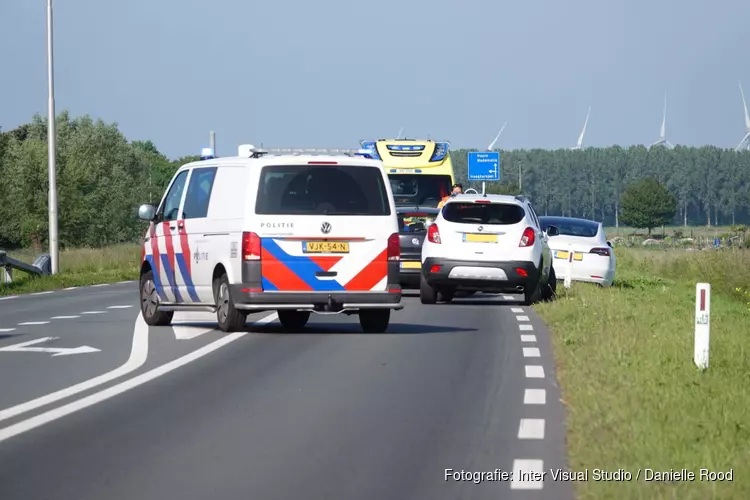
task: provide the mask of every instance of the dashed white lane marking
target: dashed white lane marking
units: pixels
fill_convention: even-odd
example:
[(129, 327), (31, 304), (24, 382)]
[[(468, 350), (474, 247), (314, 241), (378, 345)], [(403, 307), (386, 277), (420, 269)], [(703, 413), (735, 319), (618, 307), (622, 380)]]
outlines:
[(0, 301), (7, 300), (9, 300), (17, 298), (19, 296), (6, 296), (4, 297), (0, 297)]
[(515, 297), (511, 296), (505, 295), (507, 296), (503, 296), (503, 299), (506, 300), (514, 300), (514, 298)]
[(524, 395), (524, 404), (529, 405), (542, 405), (546, 404), (546, 389), (530, 389), (526, 388)]
[(522, 308), (519, 308), (515, 307), (510, 310), (514, 313), (522, 313), (524, 312)]
[(524, 347), (523, 350), (523, 356), (526, 357), (540, 357), (540, 352), (539, 348), (533, 347)]
[(520, 324), (518, 328), (522, 331), (533, 331), (533, 326), (530, 324)]
[(62, 289), (65, 290), (73, 290), (79, 288), (76, 286), (72, 286), (74, 287), (69, 287)]
[(527, 316), (516, 316), (517, 321), (522, 322), (526, 322), (530, 321), (529, 317)]
[(54, 291), (44, 291), (42, 292), (38, 292), (30, 294), (34, 296), (50, 294), (54, 293)]
[(105, 311), (86, 311), (79, 314), (86, 315), (90, 315), (103, 314), (107, 312)]
[(133, 305), (113, 305), (115, 306), (110, 306), (106, 308), (108, 309), (125, 309), (133, 307)]
[(518, 432), (518, 439), (543, 439), (545, 432), (545, 419), (535, 419), (525, 418), (520, 420)]
[(17, 329), (15, 328), (0, 328), (0, 333), (4, 333), (11, 332)]
[[(249, 331), (240, 331), (228, 335), (197, 350), (151, 370), (95, 393), (57, 408), (48, 411), (4, 428), (0, 430), (0, 442), (12, 437), (40, 426), (115, 396), (133, 388), (148, 382), (202, 357), (234, 341), (247, 335)], [(103, 383), (102, 378), (108, 376), (113, 372), (104, 375), (39, 399), (49, 398), (58, 394), (68, 392), (65, 396), (57, 396), (52, 401), (86, 389), (78, 387), (87, 384), (92, 387), (91, 383), (96, 381), (96, 385)], [(145, 353), (148, 348), (148, 327), (139, 313), (136, 323), (136, 333), (134, 337), (134, 346), (139, 329), (142, 333), (141, 341), (145, 341)], [(277, 313), (273, 313), (256, 321), (251, 325), (260, 325), (275, 321), (278, 317)], [(0, 411), (0, 420), (11, 417), (5, 413), (15, 410), (11, 409)], [(35, 400), (20, 406), (28, 405), (39, 400)], [(72, 388), (77, 390), (71, 393)]]
[(30, 322), (24, 322), (17, 324), (20, 326), (40, 325), (50, 324), (50, 321), (32, 321)]
[(511, 482), (511, 489), (529, 490), (530, 489), (543, 489), (543, 484), (542, 478), (544, 471), (544, 464), (543, 460), (529, 459), (515, 459), (513, 463), (513, 476)]
[(107, 286), (110, 284), (106, 283), (103, 283), (99, 284), (91, 285), (91, 287), (100, 287)]
[(525, 374), (526, 378), (544, 378), (545, 376), (544, 370), (543, 366), (539, 365), (525, 365)]
[(55, 320), (66, 319), (75, 319), (81, 317), (78, 315), (71, 315), (69, 316), (56, 316), (49, 319)]
[(536, 336), (532, 334), (530, 335), (526, 335), (522, 334), (521, 337), (521, 341), (524, 342), (536, 342)]

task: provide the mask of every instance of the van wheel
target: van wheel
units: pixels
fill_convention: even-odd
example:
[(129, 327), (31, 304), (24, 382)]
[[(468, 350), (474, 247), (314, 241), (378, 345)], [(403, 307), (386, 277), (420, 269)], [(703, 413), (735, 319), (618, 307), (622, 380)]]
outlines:
[(420, 299), (422, 304), (435, 304), (437, 301), (437, 292), (436, 288), (428, 284), (424, 276), (425, 275), (421, 275), (420, 284)]
[(141, 276), (140, 281), (141, 312), (144, 320), (149, 326), (165, 326), (170, 325), (174, 315), (174, 311), (160, 311), (158, 305), (160, 300), (155, 285), (153, 271), (149, 270)]
[(390, 318), (390, 309), (379, 309), (369, 310), (359, 310), (359, 319), (362, 330), (366, 333), (383, 333), (387, 330)]
[(551, 266), (550, 269), (547, 284), (543, 285), (541, 297), (543, 301), (552, 301), (556, 296), (556, 292), (557, 280), (556, 275), (554, 270)]
[(217, 318), (220, 329), (224, 332), (233, 332), (239, 330), (244, 327), (246, 321), (247, 313), (237, 310), (234, 305), (230, 292), (228, 276), (224, 274), (214, 282), (214, 291), (217, 309)]
[(278, 317), (280, 322), (285, 330), (290, 332), (299, 331), (303, 329), (309, 320), (310, 312), (308, 311), (286, 310), (278, 310)]

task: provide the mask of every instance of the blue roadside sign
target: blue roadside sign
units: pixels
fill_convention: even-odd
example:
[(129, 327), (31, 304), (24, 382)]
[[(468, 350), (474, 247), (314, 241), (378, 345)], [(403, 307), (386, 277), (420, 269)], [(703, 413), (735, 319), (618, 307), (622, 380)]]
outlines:
[(468, 180), (473, 181), (500, 181), (500, 152), (468, 152)]

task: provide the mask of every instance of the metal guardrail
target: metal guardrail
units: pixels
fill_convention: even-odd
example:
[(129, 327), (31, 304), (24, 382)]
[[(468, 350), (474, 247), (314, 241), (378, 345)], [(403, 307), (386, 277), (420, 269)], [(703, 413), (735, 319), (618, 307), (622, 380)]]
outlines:
[(10, 257), (5, 250), (0, 250), (0, 268), (2, 268), (2, 282), (7, 284), (12, 282), (13, 270), (23, 271), (30, 274), (38, 276), (47, 275), (51, 275), (51, 259), (49, 254), (42, 254), (35, 260), (33, 264), (29, 264)]

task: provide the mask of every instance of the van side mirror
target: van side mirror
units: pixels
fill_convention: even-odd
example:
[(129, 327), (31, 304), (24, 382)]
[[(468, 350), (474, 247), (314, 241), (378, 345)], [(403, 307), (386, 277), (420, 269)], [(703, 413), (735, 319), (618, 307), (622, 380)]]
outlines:
[(556, 226), (552, 226), (552, 225), (548, 227), (546, 232), (548, 236), (555, 236), (559, 235), (559, 230)]
[(153, 221), (155, 216), (156, 211), (156, 207), (150, 204), (144, 204), (139, 207), (138, 214), (138, 218), (145, 221)]

